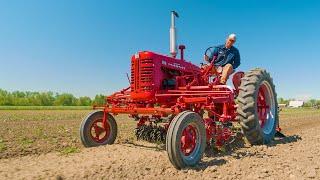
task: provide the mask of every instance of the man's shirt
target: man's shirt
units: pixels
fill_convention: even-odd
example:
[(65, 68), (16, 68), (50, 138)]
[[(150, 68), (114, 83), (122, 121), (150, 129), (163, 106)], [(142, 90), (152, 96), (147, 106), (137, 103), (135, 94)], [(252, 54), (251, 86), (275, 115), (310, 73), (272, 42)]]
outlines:
[(240, 65), (240, 54), (238, 50), (238, 49), (233, 46), (230, 48), (229, 49), (224, 46), (226, 45), (218, 45), (220, 46), (216, 46), (213, 52), (210, 56), (211, 61), (213, 58), (214, 62), (214, 65), (217, 66), (225, 66), (226, 64), (230, 64), (234, 67), (232, 68), (235, 69)]

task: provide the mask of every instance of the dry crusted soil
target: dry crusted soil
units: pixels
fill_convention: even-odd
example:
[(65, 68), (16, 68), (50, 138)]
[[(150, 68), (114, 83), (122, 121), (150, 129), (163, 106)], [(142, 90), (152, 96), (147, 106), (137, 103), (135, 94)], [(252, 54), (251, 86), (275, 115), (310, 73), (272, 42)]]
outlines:
[(117, 141), (114, 145), (92, 148), (80, 148), (78, 153), (73, 153), (66, 156), (57, 152), (53, 152), (29, 154), (21, 156), (12, 156), (0, 159), (0, 179), (216, 179), (309, 179), (320, 179), (320, 115), (319, 110), (311, 110), (301, 111), (289, 111), (280, 113), (281, 124), (286, 138), (274, 140), (270, 145), (254, 146), (245, 145), (229, 151), (217, 152), (210, 150), (207, 151), (199, 165), (193, 168), (181, 170), (176, 170), (170, 163), (166, 153), (161, 146), (157, 146), (142, 142), (132, 142), (122, 143)]

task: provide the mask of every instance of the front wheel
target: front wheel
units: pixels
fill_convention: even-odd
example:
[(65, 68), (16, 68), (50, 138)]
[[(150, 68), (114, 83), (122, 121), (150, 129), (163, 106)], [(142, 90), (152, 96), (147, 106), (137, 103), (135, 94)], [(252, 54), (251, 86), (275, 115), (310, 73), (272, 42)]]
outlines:
[(103, 124), (104, 112), (102, 111), (95, 111), (91, 113), (82, 121), (80, 128), (80, 137), (82, 142), (85, 147), (92, 147), (96, 146), (109, 144), (113, 144), (116, 138), (117, 134), (117, 124), (114, 118), (111, 114), (107, 113), (105, 115), (107, 119), (105, 124)]
[(169, 158), (170, 162), (174, 165), (175, 168), (180, 169), (196, 165), (201, 159), (205, 149), (206, 143), (206, 133), (204, 124), (202, 118), (196, 113), (189, 111), (184, 111), (179, 114), (172, 120), (168, 129), (166, 140), (166, 148)]

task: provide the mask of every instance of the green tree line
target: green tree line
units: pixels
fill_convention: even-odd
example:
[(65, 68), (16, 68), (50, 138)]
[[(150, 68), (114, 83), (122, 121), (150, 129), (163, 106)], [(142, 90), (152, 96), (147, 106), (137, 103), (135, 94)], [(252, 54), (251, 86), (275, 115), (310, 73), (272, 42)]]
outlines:
[[(100, 105), (105, 104), (105, 95), (99, 94), (92, 99), (86, 96), (76, 98), (73, 94), (67, 93), (60, 93), (62, 94), (51, 92), (52, 91), (47, 92), (15, 91), (11, 92), (1, 89), (0, 90), (0, 106), (83, 106)], [(314, 99), (310, 99), (304, 103), (304, 107), (309, 107), (320, 106), (320, 100)], [(279, 98), (278, 101), (279, 104), (284, 104), (288, 105), (290, 101), (295, 99), (289, 99)]]
[(51, 92), (52, 91), (47, 92), (43, 92), (17, 91), (9, 92), (5, 90), (0, 89), (0, 106), (82, 106), (101, 105), (105, 103), (105, 96), (101, 94), (96, 95), (94, 99), (90, 99), (92, 98), (85, 96), (76, 98), (73, 94), (67, 93), (60, 93), (62, 94)]
[[(305, 101), (303, 106), (306, 107), (311, 107), (320, 106), (320, 100), (315, 99), (311, 99), (307, 101)], [(278, 104), (284, 104), (288, 105), (291, 100), (295, 100), (293, 99), (289, 99), (279, 98), (278, 100)]]

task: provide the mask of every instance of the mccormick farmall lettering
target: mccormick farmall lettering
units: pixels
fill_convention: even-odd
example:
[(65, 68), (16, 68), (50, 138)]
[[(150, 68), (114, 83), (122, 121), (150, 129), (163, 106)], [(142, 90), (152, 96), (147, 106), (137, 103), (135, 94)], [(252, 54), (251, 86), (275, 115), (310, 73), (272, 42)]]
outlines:
[(167, 62), (163, 60), (162, 63), (163, 65), (168, 66), (179, 69), (185, 70), (187, 68), (183, 66), (179, 63), (173, 63)]

